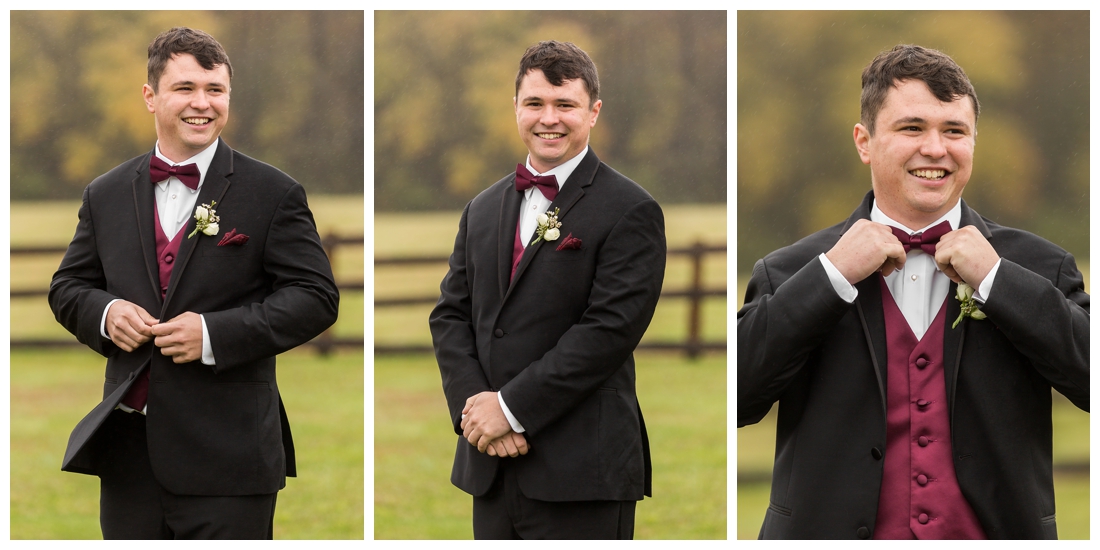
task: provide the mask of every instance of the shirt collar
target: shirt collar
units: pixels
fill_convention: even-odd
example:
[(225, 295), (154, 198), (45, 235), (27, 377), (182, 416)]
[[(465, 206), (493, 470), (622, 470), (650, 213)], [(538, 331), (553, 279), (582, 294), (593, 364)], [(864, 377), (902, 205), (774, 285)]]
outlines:
[(871, 221), (901, 229), (911, 234), (924, 231), (946, 220), (949, 222), (952, 230), (958, 229), (961, 219), (961, 199), (956, 203), (954, 207), (942, 216), (930, 224), (918, 230), (914, 230), (890, 218), (879, 209), (877, 205), (877, 199), (874, 199), (871, 211)]
[(535, 171), (530, 162), (530, 155), (527, 156), (526, 167), (533, 175), (540, 176), (553, 175), (556, 179), (559, 191), (572, 173), (584, 158), (589, 148), (587, 145), (584, 149), (574, 157), (563, 163), (541, 174)]
[[(200, 177), (198, 187), (193, 191), (197, 191), (203, 184), (209, 167), (216, 152), (220, 137), (203, 150), (195, 155), (179, 163), (171, 161), (160, 152), (159, 145), (159, 140), (155, 146), (155, 155), (162, 160), (173, 166), (195, 163), (200, 172)], [(167, 180), (160, 182), (157, 185), (166, 184)]]

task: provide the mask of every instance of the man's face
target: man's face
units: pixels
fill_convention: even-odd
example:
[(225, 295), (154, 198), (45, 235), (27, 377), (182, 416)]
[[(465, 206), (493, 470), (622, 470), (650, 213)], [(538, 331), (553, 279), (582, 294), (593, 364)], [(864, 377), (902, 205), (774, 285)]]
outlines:
[(147, 83), (142, 90), (148, 110), (155, 115), (155, 124), (160, 150), (167, 157), (176, 162), (183, 161), (200, 152), (216, 140), (227, 122), (229, 113), (230, 79), (227, 67), (219, 64), (212, 70), (205, 70), (191, 54), (176, 54), (168, 62), (160, 78), (157, 93)]
[(564, 80), (562, 86), (552, 86), (540, 69), (533, 69), (526, 74), (521, 83), (514, 105), (519, 133), (529, 151), (531, 164), (534, 169), (541, 173), (559, 165), (580, 153), (587, 144), (591, 128), (595, 125), (602, 102), (598, 100), (589, 108), (590, 97), (581, 79)]
[(861, 124), (856, 124), (854, 138), (861, 160), (871, 166), (873, 188), (879, 208), (890, 217), (913, 229), (919, 229), (941, 217), (955, 205), (971, 175), (976, 131), (976, 119), (972, 103), (967, 96), (950, 102), (939, 101), (922, 80), (899, 81), (888, 91), (885, 101), (876, 118), (874, 136)]

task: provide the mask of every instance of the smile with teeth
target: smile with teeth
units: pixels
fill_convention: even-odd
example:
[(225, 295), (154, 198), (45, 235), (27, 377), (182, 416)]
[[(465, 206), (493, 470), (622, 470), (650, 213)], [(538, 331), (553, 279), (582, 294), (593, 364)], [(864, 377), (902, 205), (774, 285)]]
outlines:
[(183, 119), (186, 123), (194, 125), (201, 125), (209, 123), (211, 119), (207, 117), (189, 117)]
[(946, 171), (942, 169), (935, 169), (931, 170), (913, 170), (909, 173), (919, 178), (933, 180), (942, 179), (946, 175)]
[(556, 139), (560, 138), (565, 135), (561, 133), (536, 133), (537, 136), (544, 139)]

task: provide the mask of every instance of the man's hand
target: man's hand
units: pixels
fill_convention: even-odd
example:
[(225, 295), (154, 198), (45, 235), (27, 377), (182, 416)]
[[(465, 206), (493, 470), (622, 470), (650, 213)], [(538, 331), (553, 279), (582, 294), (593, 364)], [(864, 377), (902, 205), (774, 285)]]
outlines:
[(166, 322), (158, 324), (152, 327), (152, 333), (155, 337), (155, 345), (160, 348), (162, 354), (173, 358), (173, 362), (178, 364), (200, 360), (202, 352), (202, 329), (200, 316), (192, 312), (186, 312)]
[(876, 272), (880, 272), (885, 276), (903, 267), (906, 259), (906, 254), (903, 246), (888, 226), (862, 219), (848, 229), (834, 247), (826, 253), (826, 256), (849, 283), (854, 285)]
[(942, 236), (937, 244), (935, 258), (936, 266), (955, 283), (964, 282), (977, 289), (999, 259), (999, 255), (975, 226), (966, 226)]
[(522, 434), (512, 431), (500, 438), (491, 441), (485, 452), (490, 456), (497, 456), (502, 457), (507, 456), (514, 457), (527, 454), (529, 447), (524, 436)]
[(119, 300), (112, 304), (108, 310), (105, 325), (106, 331), (112, 342), (124, 351), (131, 352), (153, 338), (151, 327), (157, 324), (158, 320), (141, 307), (129, 301)]
[(462, 413), (464, 417), (460, 425), (463, 430), (463, 436), (473, 445), (477, 446), (479, 452), (485, 452), (492, 441), (501, 437), (511, 431), (511, 427), (500, 406), (496, 392), (486, 391), (468, 398)]

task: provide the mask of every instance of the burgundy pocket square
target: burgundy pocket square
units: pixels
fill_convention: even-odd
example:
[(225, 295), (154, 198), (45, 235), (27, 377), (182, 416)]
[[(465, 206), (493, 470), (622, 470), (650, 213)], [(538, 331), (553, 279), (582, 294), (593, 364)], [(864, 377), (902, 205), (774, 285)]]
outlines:
[(555, 251), (569, 250), (580, 249), (582, 245), (581, 239), (573, 237), (571, 233), (559, 244)]
[(248, 235), (237, 233), (235, 228), (233, 228), (222, 237), (217, 246), (237, 246), (244, 245), (249, 239)]

